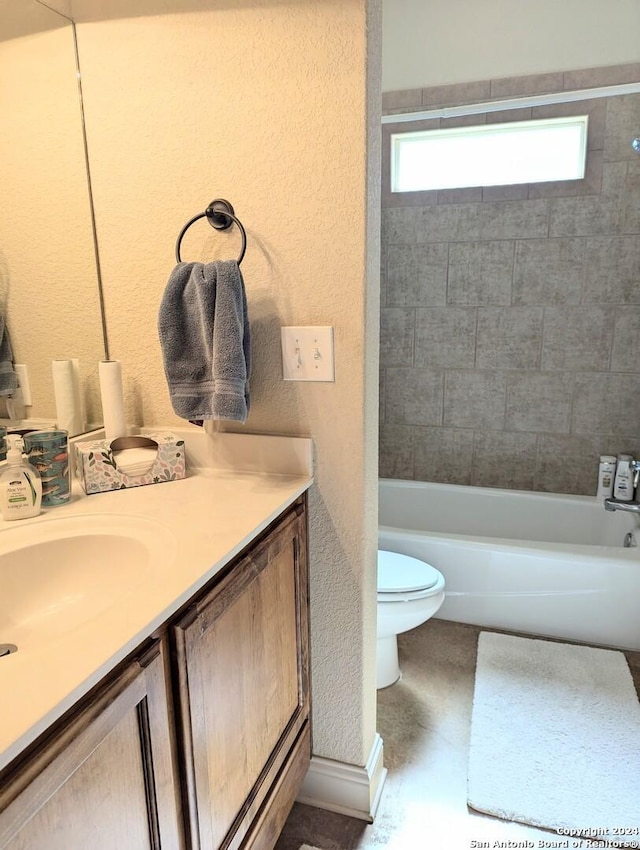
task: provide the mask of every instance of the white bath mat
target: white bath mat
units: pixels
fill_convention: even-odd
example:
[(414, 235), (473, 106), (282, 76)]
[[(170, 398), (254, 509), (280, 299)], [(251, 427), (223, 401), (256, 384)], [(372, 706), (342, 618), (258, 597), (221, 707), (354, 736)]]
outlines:
[(632, 844), (640, 847), (640, 706), (624, 654), (616, 651), (482, 632), (479, 638), (473, 707), (468, 775), (468, 803), (473, 809), (505, 819), (557, 831), (573, 829), (572, 835), (601, 836), (611, 842), (608, 846), (624, 845), (620, 833), (626, 830)]

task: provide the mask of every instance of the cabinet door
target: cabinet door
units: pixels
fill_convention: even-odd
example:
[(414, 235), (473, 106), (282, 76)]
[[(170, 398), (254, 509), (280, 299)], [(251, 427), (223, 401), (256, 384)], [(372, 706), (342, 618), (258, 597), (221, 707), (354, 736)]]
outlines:
[(114, 681), (99, 690), (72, 720), (47, 744), (3, 780), (0, 795), (0, 848), (11, 850), (171, 850), (184, 847), (180, 820), (179, 799), (170, 734), (165, 672), (165, 653), (157, 642), (140, 660), (127, 666)]
[(251, 826), (273, 788), (304, 726), (308, 765), (309, 740), (306, 725), (309, 709), (308, 666), (308, 591), (306, 561), (306, 525), (303, 505), (298, 506), (187, 613), (175, 630), (180, 704), (180, 731), (185, 756), (190, 846), (204, 850), (239, 847)]

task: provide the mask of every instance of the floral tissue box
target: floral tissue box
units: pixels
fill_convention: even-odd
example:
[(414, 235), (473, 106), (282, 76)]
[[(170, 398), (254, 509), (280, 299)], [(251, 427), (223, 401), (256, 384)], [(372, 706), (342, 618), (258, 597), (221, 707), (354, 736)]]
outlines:
[(168, 432), (158, 432), (142, 436), (122, 437), (112, 441), (102, 440), (76, 444), (76, 474), (87, 495), (102, 492), (170, 481), (184, 478), (186, 474), (185, 448), (183, 440)]

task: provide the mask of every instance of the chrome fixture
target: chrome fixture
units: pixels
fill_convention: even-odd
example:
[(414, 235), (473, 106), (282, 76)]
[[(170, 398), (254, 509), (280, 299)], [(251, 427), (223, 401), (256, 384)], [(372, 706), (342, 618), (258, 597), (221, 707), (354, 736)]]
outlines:
[(637, 547), (637, 543), (634, 535), (632, 532), (628, 532), (625, 536), (623, 542), (623, 548), (632, 548)]
[(640, 503), (628, 501), (621, 501), (611, 498), (604, 498), (604, 508), (608, 511), (615, 511), (617, 510), (636, 513), (640, 514)]
[(634, 490), (637, 488), (640, 482), (640, 460), (632, 460), (630, 464), (630, 468), (633, 473), (633, 486)]
[(632, 140), (632, 147), (635, 151), (640, 153), (640, 137), (637, 137)]

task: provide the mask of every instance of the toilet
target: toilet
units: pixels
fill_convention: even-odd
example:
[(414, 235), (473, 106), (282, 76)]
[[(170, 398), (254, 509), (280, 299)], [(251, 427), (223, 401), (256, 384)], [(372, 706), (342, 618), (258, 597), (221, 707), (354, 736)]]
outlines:
[(397, 635), (421, 625), (436, 613), (443, 603), (445, 594), (445, 583), (443, 575), (432, 566), (416, 558), (394, 552), (378, 550), (377, 610), (377, 689), (394, 684), (400, 677), (397, 646)]

